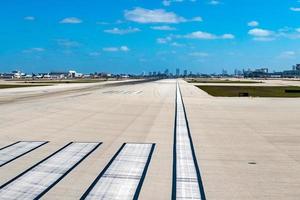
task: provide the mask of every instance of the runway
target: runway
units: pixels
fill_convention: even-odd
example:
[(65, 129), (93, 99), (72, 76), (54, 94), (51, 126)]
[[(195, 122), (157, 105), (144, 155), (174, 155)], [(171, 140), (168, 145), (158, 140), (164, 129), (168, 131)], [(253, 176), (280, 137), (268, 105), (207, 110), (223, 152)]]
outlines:
[[(86, 86), (76, 85), (76, 89), (62, 90), (54, 95), (38, 95), (44, 90), (57, 92), (56, 88), (32, 88), (21, 95), (13, 90), (0, 91), (2, 104), (0, 104), (0, 148), (21, 141), (44, 141), (48, 142), (0, 167), (0, 186), (5, 184), (35, 166), (55, 152), (71, 142), (75, 144), (102, 144), (96, 148), (92, 145), (77, 158), (72, 152), (66, 154), (65, 158), (73, 162), (66, 166), (68, 173), (62, 169), (63, 178), (53, 184), (50, 180), (51, 188), (41, 197), (45, 199), (81, 199), (90, 187), (90, 192), (96, 191), (95, 195), (117, 195), (121, 193), (110, 193), (110, 188), (105, 186), (109, 185), (115, 189), (117, 185), (124, 186), (123, 177), (127, 178), (128, 188), (121, 187), (128, 200), (135, 197), (138, 190), (138, 199), (172, 199), (173, 188), (175, 119), (180, 100), (176, 98), (177, 87), (176, 80), (161, 80), (146, 83), (86, 88)], [(182, 128), (183, 133), (190, 133), (189, 144), (186, 152), (194, 152), (190, 164), (201, 173), (201, 184), (203, 184), (203, 192), (199, 187), (200, 180), (196, 173), (198, 194), (205, 193), (206, 199), (298, 199), (300, 194), (300, 99), (256, 98), (215, 98), (182, 80), (178, 81), (189, 129)], [(118, 152), (124, 144), (138, 144), (139, 151), (134, 147)], [(56, 167), (54, 163), (45, 166)], [(180, 124), (184, 123), (183, 113)], [(133, 174), (131, 165), (136, 170)], [(155, 144), (152, 150), (150, 144)]]

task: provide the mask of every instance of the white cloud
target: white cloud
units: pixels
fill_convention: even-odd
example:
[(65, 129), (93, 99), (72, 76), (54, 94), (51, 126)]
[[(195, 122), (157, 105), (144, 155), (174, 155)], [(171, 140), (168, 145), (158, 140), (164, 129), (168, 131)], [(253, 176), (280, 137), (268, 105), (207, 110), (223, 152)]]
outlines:
[(58, 39), (56, 40), (58, 45), (66, 48), (71, 48), (80, 46), (80, 43), (76, 42), (78, 41), (74, 41), (67, 39)]
[(122, 46), (120, 47), (107, 47), (103, 48), (103, 51), (112, 52), (120, 52), (118, 51), (127, 52), (131, 50), (126, 46)]
[[(163, 0), (162, 3), (164, 6), (169, 6), (173, 3), (181, 3), (185, 1), (186, 0)], [(195, 2), (198, 0), (189, 0), (189, 2)]]
[(40, 52), (44, 52), (45, 50), (45, 49), (40, 47), (37, 47), (28, 49), (22, 51), (23, 53), (27, 53)]
[(131, 50), (126, 46), (121, 46), (120, 49), (120, 51), (125, 51), (126, 52)]
[(216, 0), (212, 0), (207, 4), (214, 5), (219, 5), (220, 3), (220, 1)]
[(217, 39), (217, 36), (213, 34), (205, 32), (199, 31), (195, 32), (189, 34), (185, 36), (186, 38), (197, 39)]
[(192, 19), (188, 21), (202, 22), (203, 21), (202, 17), (198, 16), (199, 17), (195, 17)]
[(194, 39), (208, 40), (223, 39), (233, 39), (236, 37), (232, 34), (224, 34), (219, 36), (211, 33), (200, 31), (195, 31), (197, 32), (193, 32), (184, 36), (185, 38)]
[(256, 28), (249, 30), (248, 34), (252, 36), (253, 36), (253, 40), (258, 41), (272, 41), (279, 38), (294, 39), (300, 39), (300, 28), (283, 27), (283, 28), (276, 30), (271, 30)]
[(248, 34), (252, 36), (259, 37), (270, 37), (273, 33), (272, 31), (264, 29), (256, 28), (249, 30)]
[(174, 42), (173, 42), (169, 45), (176, 47), (181, 47), (186, 45), (180, 43)]
[(294, 58), (296, 56), (296, 52), (292, 51), (286, 51), (282, 52), (279, 56), (279, 58), (288, 59)]
[(35, 19), (35, 17), (33, 16), (28, 16), (24, 17), (24, 20), (30, 21), (34, 21)]
[(70, 17), (62, 19), (59, 23), (64, 24), (78, 24), (82, 23), (82, 20), (78, 18), (74, 17)]
[(168, 12), (163, 9), (156, 9), (152, 10), (138, 7), (132, 10), (125, 10), (124, 15), (127, 20), (139, 23), (145, 23), (143, 24), (150, 23), (178, 23), (184, 22), (188, 21), (184, 18), (180, 16), (179, 16), (173, 12)]
[(166, 25), (162, 25), (164, 26), (152, 26), (151, 29), (156, 30), (168, 31), (177, 30), (175, 29), (177, 28)]
[(171, 1), (169, 0), (163, 0), (162, 3), (164, 6), (170, 6), (171, 5)]
[(290, 10), (296, 12), (300, 12), (300, 7), (291, 7)]
[(157, 40), (156, 40), (158, 44), (165, 44), (173, 40), (172, 39), (169, 35), (168, 37), (164, 38), (157, 38)]
[(137, 28), (135, 28), (121, 29), (117, 28), (113, 28), (113, 29), (104, 30), (104, 32), (112, 34), (117, 34), (122, 35), (132, 33), (138, 32), (141, 30)]
[(117, 47), (107, 47), (103, 48), (103, 51), (111, 52), (115, 52), (119, 51), (119, 48)]
[(236, 37), (232, 34), (223, 34), (223, 35), (219, 37), (222, 39), (233, 39)]
[(250, 21), (252, 22), (248, 22), (248, 26), (253, 27), (259, 26), (259, 22), (255, 21)]

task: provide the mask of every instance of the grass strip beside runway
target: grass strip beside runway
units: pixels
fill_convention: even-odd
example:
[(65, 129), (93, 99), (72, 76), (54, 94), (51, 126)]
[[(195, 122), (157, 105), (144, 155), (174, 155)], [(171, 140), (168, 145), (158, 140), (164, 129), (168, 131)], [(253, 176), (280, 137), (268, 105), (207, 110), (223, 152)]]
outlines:
[(220, 97), (237, 97), (241, 96), (262, 97), (300, 97), (300, 87), (294, 86), (215, 86), (209, 85), (211, 86), (196, 86), (199, 88), (203, 90), (209, 94), (213, 96)]

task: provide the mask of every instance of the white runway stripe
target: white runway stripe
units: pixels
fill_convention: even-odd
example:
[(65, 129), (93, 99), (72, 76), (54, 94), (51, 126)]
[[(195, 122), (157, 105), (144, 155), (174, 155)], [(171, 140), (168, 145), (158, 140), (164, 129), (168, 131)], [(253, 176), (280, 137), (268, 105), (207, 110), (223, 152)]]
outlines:
[(94, 182), (86, 192), (81, 199), (118, 199), (127, 200), (137, 199), (140, 190), (151, 158), (152, 153), (154, 149), (154, 144), (131, 144), (125, 143), (118, 152), (113, 158), (107, 166), (100, 174)]
[(12, 161), (21, 156), (26, 154), (35, 149), (47, 143), (48, 142), (34, 141), (20, 141), (8, 146), (1, 149), (0, 152), (0, 167)]
[(70, 143), (64, 147), (32, 167), (21, 174), (7, 183), (0, 187), (0, 199), (25, 199), (32, 200), (30, 199), (40, 198), (44, 194), (76, 166), (93, 151), (101, 144), (99, 143)]
[(179, 84), (177, 82), (177, 89), (176, 102), (177, 106), (176, 113), (176, 156), (176, 199), (205, 199), (205, 196), (201, 195), (201, 189), (202, 185), (200, 176), (198, 178), (197, 170), (196, 159), (193, 154), (192, 143), (189, 133), (188, 126), (185, 116), (185, 112)]

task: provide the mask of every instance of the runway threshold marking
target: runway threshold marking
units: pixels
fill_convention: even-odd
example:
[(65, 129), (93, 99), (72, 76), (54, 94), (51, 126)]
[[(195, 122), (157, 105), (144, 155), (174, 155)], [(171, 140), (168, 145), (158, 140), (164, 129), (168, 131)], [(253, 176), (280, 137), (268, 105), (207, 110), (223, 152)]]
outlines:
[(64, 177), (82, 161), (96, 149), (101, 143), (87, 143), (71, 142), (41, 161), (19, 175), (6, 183), (0, 187), (0, 199), (39, 199)]
[(0, 149), (0, 167), (1, 167), (22, 156), (40, 147), (49, 142), (43, 141), (19, 141), (14, 143)]
[(86, 199), (118, 199), (127, 200), (138, 199), (139, 194), (150, 163), (151, 157), (155, 147), (155, 144), (135, 143), (124, 143), (118, 151), (113, 157), (104, 169), (98, 176), (81, 198), (81, 200)]
[(178, 199), (199, 199), (204, 200), (206, 199), (199, 169), (195, 153), (192, 139), (190, 131), (186, 113), (184, 104), (181, 93), (180, 87), (178, 81), (176, 84), (176, 99), (175, 118), (174, 135), (173, 158), (173, 175), (172, 198), (173, 200)]

